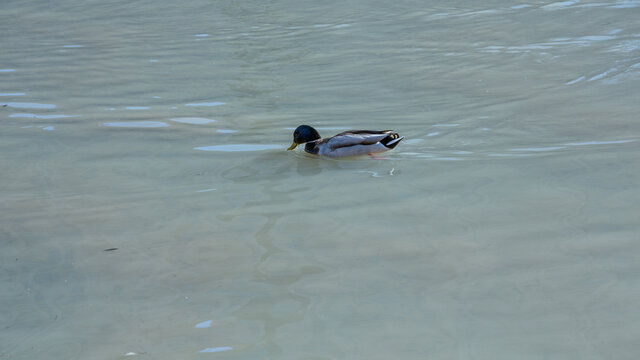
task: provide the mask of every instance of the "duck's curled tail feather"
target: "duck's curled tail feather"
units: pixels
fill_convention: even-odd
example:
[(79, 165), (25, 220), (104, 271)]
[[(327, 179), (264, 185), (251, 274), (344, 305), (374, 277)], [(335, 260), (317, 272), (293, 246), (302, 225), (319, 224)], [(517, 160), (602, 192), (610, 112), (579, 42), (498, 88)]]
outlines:
[(389, 133), (389, 135), (380, 141), (384, 146), (390, 149), (396, 148), (397, 144), (405, 137), (400, 137), (397, 133)]

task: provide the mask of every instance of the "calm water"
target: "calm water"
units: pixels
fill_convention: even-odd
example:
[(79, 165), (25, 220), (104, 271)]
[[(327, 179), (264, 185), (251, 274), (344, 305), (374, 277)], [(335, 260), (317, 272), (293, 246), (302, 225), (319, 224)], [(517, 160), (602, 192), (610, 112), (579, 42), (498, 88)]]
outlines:
[[(636, 359), (640, 350), (640, 100), (640, 1), (394, 1), (82, 1), (24, 1), (5, 2), (0, 18), (0, 154), (0, 359)], [(407, 139), (382, 159), (322, 160), (283, 150), (290, 144), (293, 128), (304, 123), (317, 126), (325, 136), (350, 128), (393, 128)]]

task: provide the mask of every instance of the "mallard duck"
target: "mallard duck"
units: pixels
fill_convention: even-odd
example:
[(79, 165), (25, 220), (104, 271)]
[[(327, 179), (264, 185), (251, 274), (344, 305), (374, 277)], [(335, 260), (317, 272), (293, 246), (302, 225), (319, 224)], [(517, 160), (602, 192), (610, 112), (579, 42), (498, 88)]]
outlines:
[(300, 144), (305, 144), (305, 152), (312, 154), (316, 154), (331, 157), (345, 157), (363, 155), (370, 155), (376, 153), (384, 152), (395, 148), (403, 138), (391, 130), (374, 131), (370, 130), (351, 130), (343, 132), (329, 138), (322, 138), (316, 129), (307, 125), (300, 125), (295, 130), (293, 134), (293, 144), (286, 150), (293, 150)]

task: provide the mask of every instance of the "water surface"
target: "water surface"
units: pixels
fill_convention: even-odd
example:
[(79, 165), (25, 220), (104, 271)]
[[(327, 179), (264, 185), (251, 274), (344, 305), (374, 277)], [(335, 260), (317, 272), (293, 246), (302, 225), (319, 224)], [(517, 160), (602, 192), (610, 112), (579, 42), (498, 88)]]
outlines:
[[(0, 28), (0, 148), (0, 325), (0, 359), (116, 359), (125, 357), (163, 359), (635, 359), (639, 353), (640, 234), (640, 104), (640, 2), (632, 1), (336, 2), (135, 1), (59, 1), (48, 3), (28, 0), (4, 4)], [(406, 138), (396, 149), (375, 159), (330, 160), (287, 151), (294, 127), (301, 124), (315, 125), (324, 136), (353, 128), (394, 129)]]

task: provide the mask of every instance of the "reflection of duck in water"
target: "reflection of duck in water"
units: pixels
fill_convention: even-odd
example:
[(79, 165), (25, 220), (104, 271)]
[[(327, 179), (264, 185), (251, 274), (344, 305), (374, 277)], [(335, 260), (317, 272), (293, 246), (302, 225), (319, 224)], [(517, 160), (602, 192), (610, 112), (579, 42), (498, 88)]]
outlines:
[(305, 144), (305, 151), (311, 154), (315, 154), (332, 157), (345, 157), (363, 155), (369, 155), (387, 151), (393, 149), (403, 138), (391, 130), (374, 131), (370, 130), (351, 130), (340, 133), (332, 137), (323, 139), (313, 127), (306, 125), (299, 125), (293, 133), (294, 138), (291, 146), (287, 150), (293, 150), (300, 144)]

